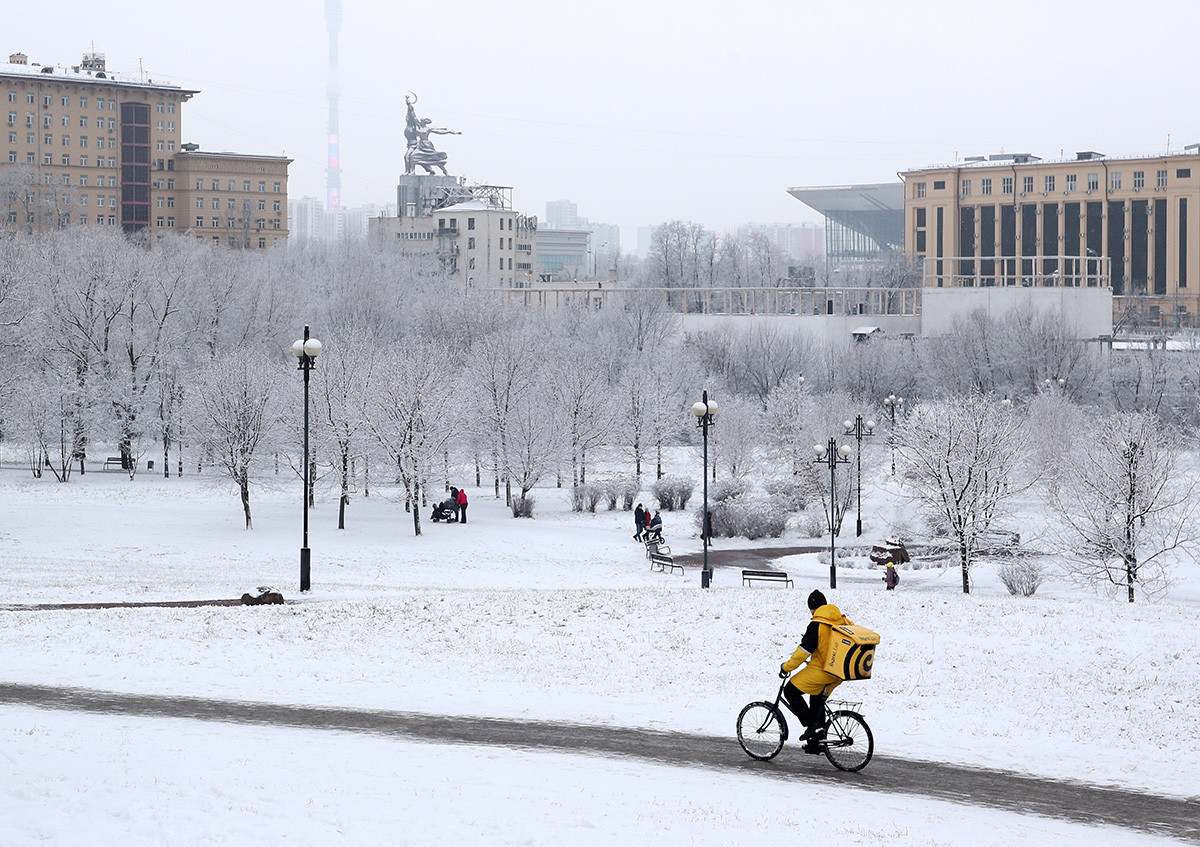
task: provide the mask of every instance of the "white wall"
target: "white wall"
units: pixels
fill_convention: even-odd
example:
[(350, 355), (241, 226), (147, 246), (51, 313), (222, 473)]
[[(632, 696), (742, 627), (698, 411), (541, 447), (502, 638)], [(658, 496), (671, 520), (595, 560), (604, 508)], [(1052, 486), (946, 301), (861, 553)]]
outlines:
[(1031, 304), (1039, 311), (1062, 311), (1075, 326), (1077, 337), (1094, 338), (1111, 335), (1113, 331), (1113, 305), (1111, 288), (1026, 288), (1010, 287), (942, 288), (925, 287), (922, 292), (922, 316), (920, 332), (922, 336), (934, 336), (946, 334), (956, 319), (978, 309), (984, 309), (994, 318), (999, 318), (1019, 305)]

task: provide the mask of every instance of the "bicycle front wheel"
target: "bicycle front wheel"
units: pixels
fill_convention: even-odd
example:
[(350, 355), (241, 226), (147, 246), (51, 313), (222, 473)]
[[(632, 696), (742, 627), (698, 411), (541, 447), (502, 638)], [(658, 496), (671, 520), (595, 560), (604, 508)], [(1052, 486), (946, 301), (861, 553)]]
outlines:
[(783, 748), (783, 742), (787, 740), (787, 726), (778, 710), (772, 703), (758, 702), (747, 705), (738, 716), (737, 725), (738, 742), (749, 757), (763, 762), (776, 757)]
[(831, 714), (827, 725), (824, 752), (829, 761), (837, 768), (843, 771), (856, 772), (865, 767), (873, 755), (873, 736), (869, 727), (861, 715), (851, 711), (838, 711)]

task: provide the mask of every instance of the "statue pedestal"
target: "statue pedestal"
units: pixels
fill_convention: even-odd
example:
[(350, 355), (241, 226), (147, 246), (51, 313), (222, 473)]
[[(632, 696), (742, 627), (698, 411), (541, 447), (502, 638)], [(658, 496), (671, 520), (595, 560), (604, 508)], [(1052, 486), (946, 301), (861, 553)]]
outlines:
[(462, 186), (464, 181), (461, 177), (436, 174), (412, 174), (400, 175), (397, 187), (397, 217), (417, 217), (428, 216), (446, 195)]

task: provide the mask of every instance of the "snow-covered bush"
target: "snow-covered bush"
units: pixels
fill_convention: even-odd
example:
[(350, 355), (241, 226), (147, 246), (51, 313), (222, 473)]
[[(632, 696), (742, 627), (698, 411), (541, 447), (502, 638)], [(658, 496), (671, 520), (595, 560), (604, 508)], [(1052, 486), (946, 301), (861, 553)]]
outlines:
[(998, 575), (1011, 595), (1028, 597), (1033, 595), (1044, 580), (1046, 573), (1045, 565), (1039, 560), (1023, 557), (1018, 557), (1004, 563), (998, 569)]
[(690, 480), (680, 477), (667, 476), (656, 481), (651, 487), (651, 491), (658, 503), (661, 510), (672, 511), (685, 509), (694, 491), (694, 483)]
[[(741, 494), (710, 503), (711, 521), (711, 530), (714, 537), (744, 537), (750, 539), (769, 537), (778, 538), (786, 527), (788, 513), (784, 505), (763, 495)], [(694, 523), (699, 527), (701, 520), (701, 510), (697, 510)]]
[(582, 512), (585, 508), (588, 486), (584, 485), (576, 485), (571, 489), (572, 506), (572, 510), (576, 512)]
[(632, 477), (628, 477), (614, 482), (614, 487), (619, 490), (623, 511), (632, 511), (633, 507), (641, 488), (640, 481)]
[(527, 495), (514, 497), (511, 502), (511, 506), (513, 517), (518, 518), (532, 518), (535, 503), (535, 499), (531, 496)]
[(764, 489), (772, 499), (786, 503), (790, 511), (802, 510), (808, 505), (808, 488), (792, 477), (778, 479), (769, 479), (764, 482)]
[(798, 522), (798, 529), (801, 535), (808, 538), (817, 538), (822, 536), (827, 530), (827, 516), (819, 512), (807, 510), (800, 514)]

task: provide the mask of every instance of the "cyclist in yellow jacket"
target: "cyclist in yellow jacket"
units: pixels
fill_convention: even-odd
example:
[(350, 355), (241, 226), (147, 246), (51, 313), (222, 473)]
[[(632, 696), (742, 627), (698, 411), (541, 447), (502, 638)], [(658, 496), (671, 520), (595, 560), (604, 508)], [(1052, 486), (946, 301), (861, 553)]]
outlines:
[[(851, 620), (844, 616), (836, 606), (827, 603), (825, 596), (817, 589), (807, 598), (812, 617), (799, 646), (791, 658), (781, 665), (780, 678), (784, 679), (808, 660), (806, 665), (784, 686), (783, 700), (807, 729), (801, 737), (806, 743), (805, 752), (819, 752), (818, 735), (823, 723), (823, 707), (828, 696), (843, 680), (823, 670), (829, 650), (831, 625), (853, 624)], [(811, 704), (805, 704), (803, 694), (810, 695)]]

